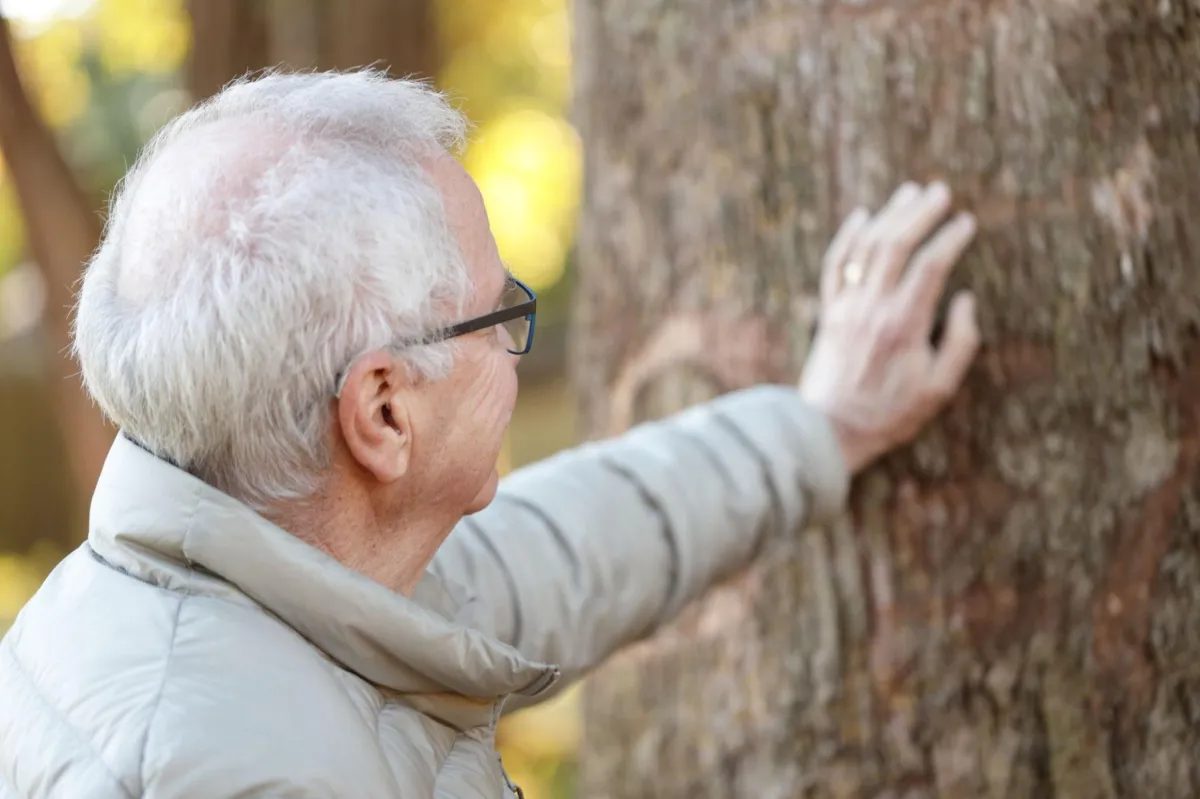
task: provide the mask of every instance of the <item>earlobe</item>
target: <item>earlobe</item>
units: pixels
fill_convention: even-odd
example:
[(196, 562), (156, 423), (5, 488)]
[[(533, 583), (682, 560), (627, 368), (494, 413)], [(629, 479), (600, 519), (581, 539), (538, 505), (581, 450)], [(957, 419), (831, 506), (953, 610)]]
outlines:
[(341, 433), (351, 457), (380, 482), (389, 483), (404, 476), (408, 468), (412, 441), (410, 420), (405, 401), (408, 391), (407, 376), (394, 358), (383, 352), (373, 352), (362, 356), (350, 368), (340, 395), (336, 400), (336, 416)]

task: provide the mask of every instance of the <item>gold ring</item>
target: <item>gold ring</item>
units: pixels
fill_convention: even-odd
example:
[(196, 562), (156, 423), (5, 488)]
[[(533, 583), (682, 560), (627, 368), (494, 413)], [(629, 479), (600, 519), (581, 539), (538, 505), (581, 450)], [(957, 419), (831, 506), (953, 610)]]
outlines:
[(865, 270), (862, 264), (857, 261), (849, 261), (843, 269), (843, 281), (846, 286), (857, 286), (862, 282), (865, 275)]

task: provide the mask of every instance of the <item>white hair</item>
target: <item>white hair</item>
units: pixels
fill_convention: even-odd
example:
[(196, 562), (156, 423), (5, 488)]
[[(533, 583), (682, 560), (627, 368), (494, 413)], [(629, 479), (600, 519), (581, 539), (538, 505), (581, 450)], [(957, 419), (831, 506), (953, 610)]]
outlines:
[[(335, 379), (361, 353), (425, 334), (462, 311), (472, 285), (425, 159), (463, 146), (467, 122), (436, 92), (424, 84), (365, 70), (347, 73), (266, 74), (234, 82), (213, 98), (174, 119), (152, 139), (115, 193), (104, 238), (84, 274), (74, 321), (74, 348), (88, 392), (118, 427), (148, 449), (256, 508), (309, 495), (319, 488), (331, 455), (328, 442)], [(397, 351), (420, 378), (436, 379), (447, 374), (454, 357), (450, 342)]]

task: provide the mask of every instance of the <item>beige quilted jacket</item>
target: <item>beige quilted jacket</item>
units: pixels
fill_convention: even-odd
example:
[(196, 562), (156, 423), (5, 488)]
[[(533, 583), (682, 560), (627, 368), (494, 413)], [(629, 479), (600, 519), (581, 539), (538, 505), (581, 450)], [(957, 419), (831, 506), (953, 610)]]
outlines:
[(143, 797), (213, 799), (227, 797), (492, 798), (516, 795), (493, 745), (495, 726), (502, 711), (539, 701), (622, 646), (651, 632), (715, 580), (744, 565), (770, 524), (796, 526), (812, 511), (834, 511), (842, 502), (847, 478), (828, 424), (786, 387), (763, 387), (739, 392), (611, 441), (584, 446), (511, 475), (488, 510), (464, 520), (447, 540), (412, 600), (359, 576), (204, 483), (118, 437), (93, 500), (89, 541), (59, 565), (0, 644), (0, 799)]

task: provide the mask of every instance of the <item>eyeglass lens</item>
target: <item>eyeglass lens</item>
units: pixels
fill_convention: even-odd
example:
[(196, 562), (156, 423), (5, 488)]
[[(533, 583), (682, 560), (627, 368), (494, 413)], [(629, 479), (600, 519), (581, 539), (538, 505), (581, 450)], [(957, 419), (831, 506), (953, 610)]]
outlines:
[[(522, 354), (527, 348), (530, 330), (530, 322), (527, 317), (523, 316), (503, 323), (506, 335), (509, 340), (508, 348), (512, 353)], [(502, 307), (507, 308), (515, 307), (529, 300), (529, 296), (523, 288), (514, 281), (510, 281), (502, 300)]]
[(530, 323), (527, 317), (520, 317), (503, 323), (509, 351), (518, 354), (524, 353), (527, 348), (530, 328)]

